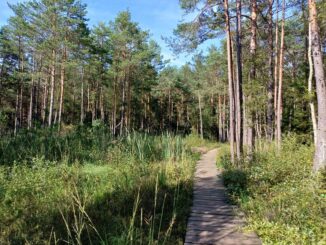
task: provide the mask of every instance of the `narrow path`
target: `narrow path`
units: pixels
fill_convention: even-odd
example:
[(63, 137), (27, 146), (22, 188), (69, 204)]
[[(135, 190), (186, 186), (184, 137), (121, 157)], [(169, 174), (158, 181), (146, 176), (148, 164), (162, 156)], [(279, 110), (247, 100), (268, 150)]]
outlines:
[(216, 245), (260, 245), (261, 242), (255, 233), (242, 233), (238, 230), (244, 223), (244, 219), (235, 213), (235, 209), (236, 207), (228, 203), (227, 198), (226, 191), (219, 172), (216, 167), (217, 148), (203, 155), (197, 163), (195, 175), (193, 206), (188, 221), (185, 245), (197, 244)]

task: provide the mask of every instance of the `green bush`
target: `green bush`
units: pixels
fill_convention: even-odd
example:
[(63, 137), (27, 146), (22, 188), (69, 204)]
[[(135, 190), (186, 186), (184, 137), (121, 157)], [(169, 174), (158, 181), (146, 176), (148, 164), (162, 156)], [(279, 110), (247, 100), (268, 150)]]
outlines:
[(248, 229), (255, 230), (266, 244), (326, 244), (325, 229), (326, 231), (325, 214), (326, 207), (325, 190), (325, 178), (323, 179), (322, 174), (313, 176), (312, 171), (313, 147), (309, 145), (305, 145), (294, 136), (289, 136), (282, 142), (282, 149), (279, 154), (272, 142), (270, 145), (263, 150), (256, 152), (252, 162), (243, 161), (238, 167), (230, 163), (228, 155), (225, 155), (223, 165), (225, 170), (223, 175), (225, 183), (234, 201), (238, 203), (247, 216), (248, 220)]

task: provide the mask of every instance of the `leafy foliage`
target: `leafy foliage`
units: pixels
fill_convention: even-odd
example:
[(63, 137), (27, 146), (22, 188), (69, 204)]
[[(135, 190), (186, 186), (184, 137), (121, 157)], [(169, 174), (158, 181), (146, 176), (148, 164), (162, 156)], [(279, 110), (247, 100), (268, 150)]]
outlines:
[(221, 162), (225, 170), (223, 175), (225, 183), (234, 201), (239, 204), (241, 208), (245, 213), (248, 219), (248, 229), (255, 230), (266, 244), (322, 244), (325, 240), (324, 232), (325, 228), (325, 176), (322, 172), (320, 175), (312, 176), (311, 171), (313, 150), (311, 146), (302, 144), (300, 139), (295, 136), (290, 136), (285, 139), (281, 153), (277, 153), (275, 146), (271, 144), (263, 150), (257, 151), (252, 162), (243, 163), (237, 167), (231, 164), (226, 154)]

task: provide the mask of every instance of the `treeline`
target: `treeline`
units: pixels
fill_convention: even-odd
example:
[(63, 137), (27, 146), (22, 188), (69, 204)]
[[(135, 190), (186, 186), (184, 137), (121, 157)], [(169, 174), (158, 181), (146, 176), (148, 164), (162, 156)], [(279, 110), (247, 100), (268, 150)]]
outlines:
[(41, 0), (10, 5), (14, 14), (1, 29), (0, 48), (1, 73), (0, 106), (0, 131), (16, 133), (18, 129), (58, 125), (103, 123), (109, 127), (113, 135), (120, 135), (133, 130), (149, 132), (161, 132), (166, 130), (185, 133), (196, 132), (202, 137), (207, 136), (230, 142), (233, 162), (245, 156), (252, 157), (257, 139), (276, 140), (279, 150), (281, 146), (282, 133), (293, 132), (305, 135), (305, 140), (316, 143), (315, 170), (323, 165), (326, 119), (325, 102), (324, 55), (326, 39), (325, 10), (326, 6), (323, 1), (306, 0), (280, 1), (226, 1), (202, 1), (180, 0), (180, 6), (185, 12), (196, 16), (193, 20), (179, 24), (175, 31), (175, 38), (167, 39), (175, 52), (195, 51), (199, 45), (207, 40), (225, 37), (218, 48), (211, 46), (206, 54), (196, 54), (191, 62), (179, 68), (169, 66), (162, 58), (159, 46), (151, 39), (148, 31), (142, 30), (138, 24), (132, 21), (129, 12), (121, 12), (113, 22), (99, 24), (93, 28), (87, 27), (86, 6), (79, 1), (57, 0)]
[(325, 149), (322, 148), (325, 141), (326, 109), (325, 104), (326, 95), (324, 74), (326, 33), (325, 28), (325, 1), (306, 0), (258, 1), (254, 0), (246, 1), (237, 0), (233, 1), (213, 1), (203, 0), (199, 1), (181, 0), (180, 4), (186, 14), (190, 13), (195, 17), (192, 21), (180, 23), (175, 30), (175, 38), (167, 39), (175, 52), (193, 51), (202, 43), (209, 39), (215, 39), (226, 33), (226, 42), (222, 52), (222, 57), (226, 57), (223, 66), (217, 67), (216, 73), (217, 79), (224, 82), (224, 87), (227, 87), (226, 96), (228, 139), (230, 143), (232, 161), (240, 160), (247, 156), (252, 159), (256, 139), (262, 137), (270, 141), (275, 140), (281, 151), (282, 134), (293, 131), (300, 134), (313, 135), (316, 146), (314, 169), (317, 170), (325, 166)]
[[(3, 134), (9, 132), (16, 134), (18, 130), (72, 124), (93, 124), (102, 123), (109, 126), (113, 135), (121, 135), (132, 130), (151, 132), (161, 132), (166, 130), (183, 133), (198, 132), (202, 137), (207, 136), (219, 137), (224, 142), (227, 138), (226, 97), (222, 74), (216, 74), (217, 68), (225, 62), (222, 49), (210, 48), (208, 56), (196, 55), (192, 62), (180, 68), (169, 66), (162, 58), (159, 46), (151, 39), (148, 31), (142, 30), (138, 24), (132, 21), (129, 11), (119, 13), (115, 20), (108, 23), (100, 23), (92, 28), (87, 27), (86, 5), (78, 1), (39, 0), (9, 5), (14, 14), (1, 29), (0, 36), (1, 85), (0, 96), (0, 129)], [(217, 114), (223, 108), (224, 112)]]
[(141, 122), (148, 120), (150, 115), (149, 111), (151, 87), (156, 84), (159, 67), (162, 65), (159, 46), (149, 38), (149, 33), (141, 29), (138, 24), (131, 21), (130, 12), (121, 12), (116, 19), (108, 24), (100, 23), (92, 29), (88, 28), (86, 20), (86, 6), (78, 1), (55, 1), (43, 0), (9, 5), (15, 14), (8, 21), (7, 25), (2, 27), (0, 44), (1, 54), (1, 130), (13, 129), (15, 133), (19, 128), (30, 128), (38, 126), (48, 126), (66, 124), (88, 123), (100, 120), (110, 126), (114, 135), (140, 126)]

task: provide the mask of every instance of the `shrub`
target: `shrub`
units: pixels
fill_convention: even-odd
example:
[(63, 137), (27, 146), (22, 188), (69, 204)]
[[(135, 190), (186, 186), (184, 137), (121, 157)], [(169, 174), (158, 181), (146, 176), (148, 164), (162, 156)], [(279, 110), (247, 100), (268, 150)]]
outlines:
[(324, 193), (325, 191), (325, 179), (322, 178), (322, 174), (315, 176), (311, 173), (312, 167), (313, 151), (313, 147), (309, 145), (303, 144), (294, 136), (289, 136), (282, 142), (282, 151), (278, 153), (273, 142), (263, 150), (256, 152), (252, 162), (243, 161), (238, 167), (231, 164), (227, 155), (224, 158), (223, 165), (225, 170), (223, 175), (225, 183), (234, 201), (237, 202), (246, 214), (249, 222), (248, 228), (256, 231), (266, 244), (323, 244), (326, 238), (325, 233), (326, 226), (325, 219), (326, 202)]

